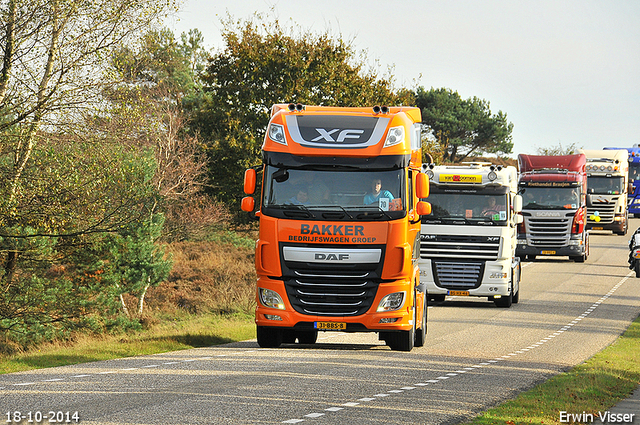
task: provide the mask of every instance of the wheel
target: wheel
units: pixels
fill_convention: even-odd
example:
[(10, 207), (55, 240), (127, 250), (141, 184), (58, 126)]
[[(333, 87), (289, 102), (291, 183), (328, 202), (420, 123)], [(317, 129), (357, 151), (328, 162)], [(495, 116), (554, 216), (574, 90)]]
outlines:
[(416, 309), (415, 300), (414, 298), (413, 315), (413, 324), (411, 330), (407, 331), (400, 331), (393, 333), (388, 333), (386, 340), (387, 345), (393, 350), (398, 351), (404, 351), (408, 352), (412, 350), (414, 346), (415, 341), (416, 325)]
[(317, 340), (318, 335), (318, 331), (316, 330), (313, 330), (309, 331), (300, 331), (297, 333), (298, 341), (301, 344), (315, 344)]
[(260, 347), (265, 348), (277, 348), (282, 344), (283, 340), (283, 333), (281, 329), (271, 327), (257, 326), (257, 341)]
[(517, 303), (519, 302), (520, 288), (521, 272), (521, 268), (520, 264), (518, 264), (517, 269), (517, 276), (518, 288), (517, 292), (513, 295), (512, 299), (512, 303)]
[(491, 217), (496, 214), (499, 214), (499, 211), (495, 210), (487, 210), (483, 212), (482, 211), (482, 216), (485, 217)]
[(508, 296), (503, 296), (500, 298), (494, 299), (494, 302), (497, 307), (506, 308), (510, 308), (513, 302), (513, 284), (510, 292)]
[(421, 327), (416, 331), (415, 336), (414, 346), (419, 347), (423, 347), (426, 341), (427, 327), (427, 312), (428, 304), (426, 294), (425, 295), (423, 305), (423, 309), (421, 321)]
[(640, 261), (636, 260), (635, 261), (634, 267), (636, 278), (640, 277)]

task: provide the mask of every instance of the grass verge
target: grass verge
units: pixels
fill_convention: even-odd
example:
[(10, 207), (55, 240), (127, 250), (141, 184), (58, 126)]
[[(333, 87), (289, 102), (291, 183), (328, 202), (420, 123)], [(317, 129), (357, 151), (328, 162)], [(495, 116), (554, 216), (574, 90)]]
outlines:
[(255, 338), (255, 327), (253, 316), (244, 315), (230, 316), (187, 316), (157, 325), (152, 329), (133, 334), (119, 335), (110, 335), (98, 337), (79, 335), (72, 342), (64, 343), (47, 344), (30, 351), (10, 356), (0, 356), (0, 374), (117, 358), (145, 355), (221, 344)]
[(560, 412), (563, 411), (576, 414), (584, 412), (592, 414), (597, 418), (598, 412), (604, 412), (632, 393), (640, 383), (640, 316), (631, 325), (620, 338), (608, 347), (585, 362), (576, 366), (566, 373), (559, 374), (530, 390), (520, 394), (514, 399), (483, 413), (466, 424), (477, 425), (502, 424), (510, 425), (527, 424), (560, 424)]

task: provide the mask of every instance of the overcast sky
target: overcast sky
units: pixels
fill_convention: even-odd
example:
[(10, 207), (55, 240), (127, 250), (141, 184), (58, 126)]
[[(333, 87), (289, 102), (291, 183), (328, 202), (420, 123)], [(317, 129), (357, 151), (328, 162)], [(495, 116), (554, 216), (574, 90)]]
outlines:
[(536, 154), (539, 148), (574, 145), (588, 149), (600, 149), (605, 146), (627, 147), (640, 142), (640, 0), (403, 0), (389, 1), (333, 0), (311, 1), (274, 0), (184, 0), (183, 7), (177, 18), (168, 19), (167, 24), (177, 34), (196, 28), (202, 32), (209, 50), (221, 50), (220, 21), (228, 13), (235, 19), (249, 19), (256, 12), (278, 18), (282, 24), (293, 23), (315, 33), (329, 32), (335, 36), (351, 42), (357, 51), (366, 51), (371, 63), (379, 62), (381, 72), (393, 65), (396, 87), (448, 88), (458, 92), (463, 99), (478, 97), (489, 102), (493, 114), (502, 111), (513, 124), (514, 157), (519, 153)]

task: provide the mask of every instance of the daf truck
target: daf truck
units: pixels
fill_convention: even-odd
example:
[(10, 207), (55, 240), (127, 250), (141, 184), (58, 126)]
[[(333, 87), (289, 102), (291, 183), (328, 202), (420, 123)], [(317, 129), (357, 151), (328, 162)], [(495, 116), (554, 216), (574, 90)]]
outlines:
[(488, 163), (468, 163), (459, 165), (446, 165), (424, 164), (423, 171), (430, 178), (430, 196), (431, 214), (422, 216), (422, 228), (420, 252), (420, 277), (430, 299), (441, 302), (448, 296), (485, 297), (500, 307), (508, 307), (519, 301), (521, 268), (519, 259), (516, 255), (516, 226), (523, 219), (520, 214), (522, 199), (517, 193), (517, 169), (512, 166), (493, 165)]
[(610, 230), (617, 235), (626, 235), (628, 228), (628, 207), (627, 202), (628, 180), (628, 152), (625, 148), (617, 150), (580, 150), (587, 158), (586, 170), (587, 176), (587, 228), (595, 230)]
[(284, 343), (315, 343), (319, 331), (373, 332), (393, 350), (407, 351), (424, 344), (427, 330), (427, 300), (424, 287), (419, 278), (420, 216), (430, 211), (430, 204), (420, 199), (428, 196), (429, 184), (421, 169), (420, 109), (413, 107), (333, 107), (278, 104), (273, 106), (262, 148), (262, 166), (245, 171), (244, 193), (252, 195), (257, 187), (257, 174), (261, 176), (261, 193), (257, 202), (249, 195), (242, 200), (242, 210), (253, 212), (259, 221), (259, 238), (256, 243), (255, 262), (257, 277), (255, 318), (258, 344), (262, 347), (277, 347)]
[(520, 173), (519, 182), (519, 192), (523, 199), (522, 215), (524, 220), (518, 227), (518, 244), (515, 253), (522, 258), (534, 259), (539, 255), (566, 256), (577, 262), (585, 262), (589, 254), (589, 234), (587, 230), (587, 212), (586, 197), (587, 189), (586, 158), (584, 154), (551, 156), (519, 154), (518, 159)]

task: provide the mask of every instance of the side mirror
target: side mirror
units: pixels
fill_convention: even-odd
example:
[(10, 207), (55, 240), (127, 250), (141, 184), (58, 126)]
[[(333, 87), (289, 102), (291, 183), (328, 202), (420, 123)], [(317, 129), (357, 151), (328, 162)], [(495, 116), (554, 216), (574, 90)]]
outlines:
[(520, 214), (515, 214), (514, 216), (514, 220), (516, 225), (520, 224), (524, 222), (524, 217)]
[(418, 173), (416, 177), (416, 193), (418, 198), (421, 199), (427, 198), (429, 195), (429, 180), (426, 174), (422, 173)]
[(242, 198), (241, 205), (241, 209), (242, 211), (251, 212), (254, 210), (255, 206), (255, 201), (253, 197), (249, 196)]
[[(245, 194), (249, 195), (254, 193), (256, 188), (257, 174), (255, 169), (246, 169), (244, 177), (244, 190)], [(253, 210), (253, 207), (250, 209)]]
[(422, 216), (423, 215), (427, 215), (431, 214), (431, 210), (432, 210), (430, 202), (420, 201), (417, 204), (416, 212), (417, 210), (418, 215)]
[(522, 211), (523, 203), (522, 196), (520, 195), (515, 195), (513, 201), (513, 203), (514, 213), (518, 213)]

